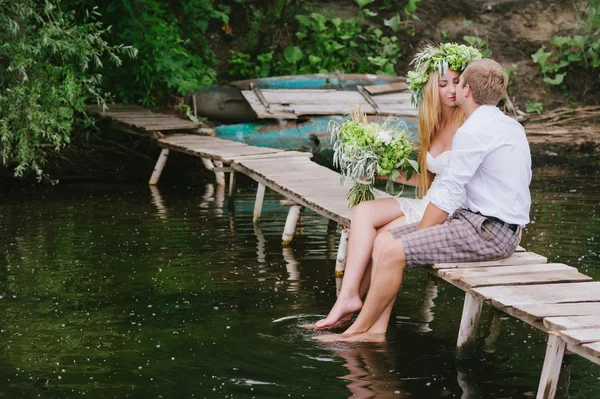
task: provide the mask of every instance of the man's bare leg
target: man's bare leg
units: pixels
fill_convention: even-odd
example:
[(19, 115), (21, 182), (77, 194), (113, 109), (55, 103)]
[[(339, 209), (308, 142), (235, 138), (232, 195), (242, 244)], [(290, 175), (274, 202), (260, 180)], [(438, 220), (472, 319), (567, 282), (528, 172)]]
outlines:
[(374, 241), (377, 235), (377, 229), (385, 226), (386, 228), (393, 223), (397, 225), (405, 224), (404, 217), (400, 222), (396, 222), (403, 214), (397, 201), (392, 198), (384, 198), (359, 204), (354, 211), (349, 237), (347, 263), (339, 296), (326, 318), (319, 321), (313, 326), (318, 329), (327, 329), (335, 327), (340, 320), (349, 317), (354, 313), (360, 310), (362, 306), (362, 300), (370, 284), (370, 277), (367, 272), (372, 254)]

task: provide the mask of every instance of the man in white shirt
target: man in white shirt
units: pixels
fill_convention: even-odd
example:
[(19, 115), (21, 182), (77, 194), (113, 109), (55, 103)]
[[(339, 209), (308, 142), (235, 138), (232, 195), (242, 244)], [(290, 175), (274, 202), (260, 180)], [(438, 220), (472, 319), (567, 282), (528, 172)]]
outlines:
[[(456, 101), (466, 113), (467, 119), (454, 136), (450, 160), (438, 188), (430, 197), (430, 202), (420, 223), (400, 227), (378, 236), (374, 247), (371, 285), (358, 319), (343, 334), (316, 337), (323, 340), (374, 341), (384, 340), (390, 315), (406, 268), (437, 263), (480, 261), (501, 259), (512, 255), (517, 247), (521, 228), (529, 222), (531, 167), (529, 146), (523, 127), (500, 111), (496, 106), (505, 93), (508, 79), (502, 67), (491, 59), (471, 61), (462, 74), (456, 90)], [(459, 209), (449, 216), (449, 209), (466, 192), (467, 209)]]

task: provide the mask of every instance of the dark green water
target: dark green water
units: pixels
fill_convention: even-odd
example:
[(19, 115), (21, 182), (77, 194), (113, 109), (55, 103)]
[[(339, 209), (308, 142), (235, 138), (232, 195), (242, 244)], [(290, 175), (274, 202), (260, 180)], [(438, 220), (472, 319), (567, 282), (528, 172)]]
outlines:
[[(324, 345), (313, 342), (311, 333), (296, 326), (324, 315), (335, 300), (334, 262), (338, 236), (327, 232), (327, 219), (306, 211), (291, 248), (281, 249), (280, 240), (287, 210), (279, 206), (279, 195), (268, 193), (259, 229), (252, 226), (254, 187), (249, 180), (240, 181), (234, 210), (228, 210), (226, 198), (211, 184), (188, 187), (184, 178), (177, 181), (162, 180), (159, 190), (152, 191), (145, 184), (133, 185), (72, 184), (3, 193), (0, 197), (0, 245), (0, 398), (343, 398), (347, 397), (450, 398), (530, 398), (535, 396), (545, 348), (545, 336), (531, 327), (484, 307), (478, 352), (471, 361), (456, 362), (454, 352), (464, 293), (448, 284), (434, 280), (424, 271), (411, 271), (399, 296), (388, 343), (384, 345)], [(600, 280), (600, 173), (548, 167), (534, 170), (532, 223), (526, 231), (522, 245), (557, 262), (567, 263)], [(575, 356), (559, 397), (600, 398), (600, 367)]]

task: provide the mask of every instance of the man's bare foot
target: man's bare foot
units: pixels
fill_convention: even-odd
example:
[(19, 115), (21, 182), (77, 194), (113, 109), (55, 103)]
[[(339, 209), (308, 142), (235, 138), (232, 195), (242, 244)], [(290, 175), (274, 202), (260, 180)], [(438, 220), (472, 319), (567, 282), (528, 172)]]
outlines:
[(318, 327), (316, 323), (308, 324), (303, 324), (299, 327), (306, 329), (319, 330), (323, 330), (323, 331), (340, 329), (349, 327), (352, 322), (352, 314), (348, 314), (350, 315), (345, 316), (332, 325), (330, 326)]
[(353, 314), (362, 308), (362, 300), (357, 296), (348, 299), (338, 298), (336, 302), (326, 318), (318, 321), (314, 324), (316, 329), (330, 329), (334, 328), (333, 326), (345, 319), (350, 320)]

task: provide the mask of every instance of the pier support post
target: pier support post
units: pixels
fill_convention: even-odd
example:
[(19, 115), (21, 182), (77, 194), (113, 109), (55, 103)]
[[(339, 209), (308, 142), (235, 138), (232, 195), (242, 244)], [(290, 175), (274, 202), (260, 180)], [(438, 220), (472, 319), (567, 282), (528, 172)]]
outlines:
[(463, 358), (468, 357), (473, 348), (481, 313), (482, 305), (482, 300), (476, 298), (469, 293), (465, 293), (465, 297), (457, 344), (456, 354), (457, 358)]
[(287, 246), (292, 240), (294, 236), (296, 228), (296, 225), (302, 209), (302, 205), (295, 204), (297, 205), (291, 205), (289, 210), (284, 229), (282, 237), (282, 246)]
[(258, 183), (257, 193), (254, 207), (253, 220), (254, 223), (258, 223), (259, 220), (261, 215), (265, 191), (265, 185), (261, 183)]
[(235, 171), (232, 170), (230, 173), (229, 178), (229, 182), (228, 195), (229, 197), (233, 197), (234, 196), (235, 184)]
[(340, 243), (338, 249), (335, 270), (335, 277), (342, 277), (345, 267), (347, 255), (347, 250), (349, 234), (349, 228), (343, 227), (341, 232)]
[[(214, 171), (217, 185), (221, 186), (225, 186), (225, 173), (222, 171)], [(214, 166), (218, 168), (223, 168), (223, 162), (219, 161), (213, 161)]]
[[(224, 172), (220, 170), (221, 169), (223, 168), (223, 163), (220, 161), (214, 161), (214, 163), (209, 159), (205, 158), (201, 158), (202, 161), (207, 170), (214, 172), (215, 174), (216, 181), (217, 185), (225, 186), (225, 176)], [(218, 168), (219, 170), (215, 172), (215, 167)]]
[(562, 362), (566, 346), (566, 342), (560, 338), (558, 333), (549, 332), (546, 352), (537, 394), (535, 399), (553, 399), (556, 393)]
[(228, 207), (229, 211), (234, 209), (235, 201), (235, 182), (236, 178), (234, 169), (230, 172), (229, 179), (228, 200)]
[(169, 153), (169, 149), (163, 148), (155, 165), (153, 172), (149, 181), (149, 185), (156, 185), (158, 182), (167, 160)]

